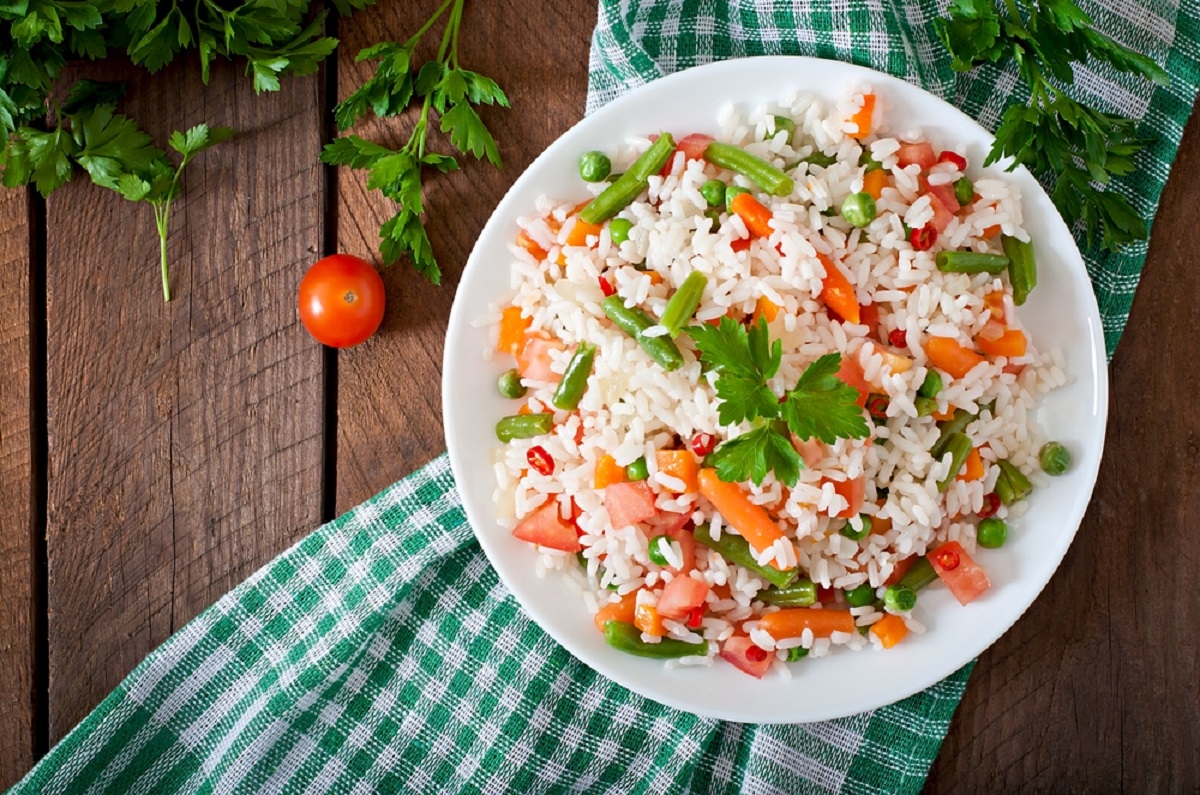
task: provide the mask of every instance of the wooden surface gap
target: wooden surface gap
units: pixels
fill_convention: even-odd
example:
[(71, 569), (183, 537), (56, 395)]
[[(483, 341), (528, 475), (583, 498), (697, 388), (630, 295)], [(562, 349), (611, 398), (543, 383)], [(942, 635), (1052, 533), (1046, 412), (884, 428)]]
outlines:
[(31, 185), (27, 199), (30, 248), (29, 298), (30, 316), (30, 453), (31, 485), (30, 489), (31, 604), (32, 733), (32, 751), (35, 761), (45, 755), (50, 748), (49, 714), (48, 584), (47, 515), (48, 436), (47, 395), (47, 303), (46, 256), (47, 214), (45, 201)]
[[(322, 457), (320, 518), (322, 523), (331, 521), (337, 514), (337, 481), (338, 351), (322, 345)], [(339, 229), (338, 224), (337, 166), (322, 164), (324, 232), (321, 255), (327, 256), (338, 252)], [(338, 59), (335, 55), (322, 62), (321, 105), (323, 112), (323, 132), (322, 147), (339, 135), (332, 110), (338, 102)], [(335, 38), (339, 36), (339, 15), (331, 12), (326, 19), (326, 35)]]

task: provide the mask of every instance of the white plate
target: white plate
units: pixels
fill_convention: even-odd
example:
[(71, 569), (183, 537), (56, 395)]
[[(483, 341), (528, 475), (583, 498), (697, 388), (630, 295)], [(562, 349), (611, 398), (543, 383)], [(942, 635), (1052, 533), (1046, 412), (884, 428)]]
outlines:
[(581, 600), (559, 578), (534, 575), (535, 548), (514, 538), (494, 522), (492, 450), (495, 422), (507, 412), (507, 402), (496, 393), (496, 377), (511, 364), (484, 358), (494, 344), (490, 330), (471, 326), (493, 300), (509, 291), (509, 245), (517, 233), (516, 218), (531, 214), (541, 193), (563, 201), (587, 198), (577, 172), (577, 156), (591, 149), (610, 150), (628, 138), (667, 129), (679, 136), (692, 132), (718, 132), (718, 111), (732, 101), (747, 111), (797, 90), (825, 97), (827, 107), (868, 83), (884, 102), (884, 129), (894, 134), (921, 127), (927, 139), (965, 154), (971, 163), (981, 163), (993, 138), (973, 120), (936, 97), (895, 78), (848, 64), (801, 57), (765, 57), (716, 63), (668, 76), (628, 93), (579, 123), (550, 146), (514, 184), (486, 225), (466, 265), (450, 317), (443, 370), (444, 425), (450, 460), (473, 529), (496, 570), (530, 617), (577, 658), (609, 678), (653, 700), (701, 715), (744, 722), (807, 722), (846, 716), (900, 700), (946, 677), (990, 646), (1032, 603), (1060, 563), (1083, 516), (1093, 488), (1103, 446), (1107, 409), (1107, 377), (1101, 322), (1089, 279), (1069, 232), (1044, 191), (1024, 168), (1006, 176), (1021, 188), (1026, 226), (1034, 240), (1040, 283), (1019, 313), (1042, 348), (1062, 347), (1074, 382), (1046, 397), (1037, 417), (1048, 435), (1065, 443), (1073, 455), (1072, 470), (1032, 496), (1027, 516), (1016, 521), (1005, 548), (985, 555), (993, 587), (978, 601), (962, 608), (944, 587), (922, 592), (920, 614), (929, 629), (888, 651), (846, 651), (794, 665), (791, 681), (770, 674), (760, 682), (727, 664), (667, 671), (660, 662), (629, 656), (607, 647)]

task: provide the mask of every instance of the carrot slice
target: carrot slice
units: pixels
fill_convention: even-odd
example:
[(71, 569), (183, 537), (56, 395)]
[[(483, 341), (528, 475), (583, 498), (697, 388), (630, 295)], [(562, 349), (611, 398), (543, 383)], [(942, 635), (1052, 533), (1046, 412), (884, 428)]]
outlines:
[(532, 319), (523, 316), (520, 308), (515, 306), (509, 306), (502, 311), (496, 348), (498, 352), (511, 354), (517, 356), (524, 344), (525, 333), (532, 323)]
[(579, 218), (575, 218), (574, 224), (568, 233), (565, 245), (572, 246), (587, 246), (587, 237), (591, 236), (598, 239), (601, 230), (600, 226), (588, 223)]
[(679, 493), (694, 493), (699, 490), (698, 477), (698, 467), (695, 455), (689, 450), (660, 450), (655, 453), (659, 472), (680, 480), (686, 485), (684, 491)]
[(982, 230), (982, 234), (984, 238), (990, 240), (996, 237), (1001, 231), (1001, 225), (992, 225)]
[(594, 476), (594, 489), (602, 490), (612, 483), (617, 483), (625, 481), (625, 470), (617, 464), (615, 458), (604, 453), (597, 459)]
[[(723, 518), (741, 534), (754, 549), (761, 553), (770, 548), (784, 535), (763, 507), (751, 502), (737, 484), (721, 481), (714, 468), (702, 468), (698, 476), (699, 492), (710, 501)], [(773, 558), (771, 565), (781, 571), (785, 568)]]
[(826, 272), (819, 298), (840, 317), (845, 321), (856, 325), (860, 323), (861, 315), (861, 308), (857, 300), (854, 289), (844, 274), (826, 255), (818, 253), (818, 257), (824, 267)]
[(856, 631), (855, 619), (849, 610), (826, 608), (819, 609), (807, 608), (792, 608), (782, 610), (762, 616), (758, 621), (758, 629), (764, 630), (776, 640), (800, 637), (806, 629), (810, 629), (815, 637), (827, 637), (834, 632), (852, 633)]
[(626, 623), (634, 623), (637, 595), (637, 591), (632, 591), (621, 598), (619, 602), (606, 605), (598, 610), (594, 617), (595, 626), (603, 633), (606, 621), (614, 620)]
[(869, 194), (876, 200), (880, 199), (883, 188), (888, 187), (890, 183), (889, 180), (888, 172), (881, 168), (879, 168), (866, 172), (863, 177), (863, 190)]
[(846, 135), (859, 141), (870, 135), (876, 98), (874, 94), (868, 93), (863, 95), (863, 105), (855, 114), (850, 117), (849, 122), (856, 125), (857, 131)]
[(760, 316), (765, 318), (769, 322), (773, 322), (781, 308), (768, 298), (764, 296), (760, 296), (756, 302), (755, 320)]
[(633, 624), (643, 632), (650, 635), (662, 636), (667, 633), (663, 624), (662, 617), (654, 606), (642, 604), (635, 606)]
[(1000, 336), (991, 340), (980, 335), (975, 341), (980, 351), (989, 356), (1003, 356), (1011, 358), (1018, 357), (1025, 355), (1027, 347), (1027, 339), (1024, 333), (1018, 329), (1008, 329)]
[(532, 255), (536, 260), (541, 261), (547, 257), (547, 251), (543, 248), (523, 229), (517, 234), (516, 243), (522, 248)]
[(956, 479), (966, 481), (975, 481), (982, 478), (984, 474), (984, 465), (978, 447), (974, 447), (968, 454), (966, 459), (960, 472), (956, 475)]
[(997, 290), (989, 293), (984, 296), (984, 304), (988, 309), (994, 319), (998, 321), (1003, 322), (1005, 315), (1005, 292)]
[(909, 631), (902, 618), (893, 614), (886, 614), (883, 618), (871, 626), (870, 630), (871, 634), (878, 638), (884, 647), (890, 649), (903, 640)]
[(774, 231), (770, 225), (773, 216), (769, 209), (760, 202), (750, 193), (738, 193), (730, 203), (729, 209), (742, 219), (752, 236), (759, 237), (767, 237)]
[(926, 342), (924, 348), (926, 354), (932, 364), (956, 378), (962, 378), (976, 366), (984, 361), (984, 357), (975, 351), (965, 347), (952, 338), (946, 337), (930, 337)]

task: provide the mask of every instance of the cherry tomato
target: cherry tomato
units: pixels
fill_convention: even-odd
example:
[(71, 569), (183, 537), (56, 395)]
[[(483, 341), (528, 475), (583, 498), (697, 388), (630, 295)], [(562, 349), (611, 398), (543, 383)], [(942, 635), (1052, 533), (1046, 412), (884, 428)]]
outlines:
[(382, 320), (385, 304), (385, 290), (382, 278), (374, 267), (360, 258), (345, 254), (336, 254), (317, 261), (301, 280), (298, 303), (300, 318), (308, 331), (316, 340), (331, 347), (341, 348), (354, 346), (368, 339), (378, 328)]

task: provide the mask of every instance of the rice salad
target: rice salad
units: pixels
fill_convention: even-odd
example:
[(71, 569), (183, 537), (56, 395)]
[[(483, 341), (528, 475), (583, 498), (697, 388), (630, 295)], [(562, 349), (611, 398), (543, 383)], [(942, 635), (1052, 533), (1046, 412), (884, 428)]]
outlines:
[(1068, 381), (1062, 354), (1028, 337), (1015, 309), (1037, 282), (1031, 242), (1022, 227), (1020, 195), (1001, 175), (973, 169), (949, 141), (926, 141), (919, 130), (886, 131), (886, 99), (864, 87), (832, 106), (805, 94), (745, 113), (730, 105), (715, 122), (719, 134), (650, 135), (582, 156), (580, 192), (572, 197), (543, 197), (520, 222), (512, 250), (511, 287), (477, 323), (493, 327), (497, 350), (513, 369), (496, 375), (512, 410), (498, 422), (494, 456), (496, 520), (518, 538), (537, 545), (536, 575), (561, 576), (579, 592), (610, 646), (675, 665), (710, 665), (720, 657), (755, 677), (839, 647), (885, 649), (926, 628), (918, 593), (924, 587), (948, 587), (962, 604), (988, 596), (987, 555), (996, 555), (1033, 486), (1066, 468), (1066, 450), (1046, 438), (1034, 419), (1040, 395)]

